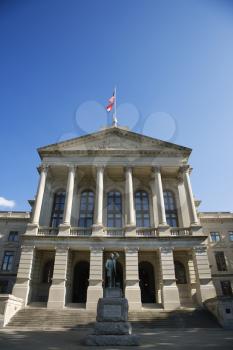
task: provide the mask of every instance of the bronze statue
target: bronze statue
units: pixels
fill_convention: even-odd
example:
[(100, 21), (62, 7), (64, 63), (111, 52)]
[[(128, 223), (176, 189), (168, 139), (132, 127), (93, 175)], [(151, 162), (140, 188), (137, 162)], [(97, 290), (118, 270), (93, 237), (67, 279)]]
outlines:
[(118, 259), (119, 255), (119, 254), (115, 252), (110, 254), (110, 258), (107, 259), (105, 266), (107, 273), (107, 287), (110, 288), (116, 287), (116, 274), (117, 276), (116, 267), (116, 260)]

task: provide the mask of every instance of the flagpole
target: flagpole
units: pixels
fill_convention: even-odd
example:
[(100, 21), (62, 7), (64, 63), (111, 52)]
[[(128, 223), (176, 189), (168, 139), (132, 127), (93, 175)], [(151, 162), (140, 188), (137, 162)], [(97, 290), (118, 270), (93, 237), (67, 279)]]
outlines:
[(117, 100), (116, 91), (116, 87), (115, 85), (114, 94), (115, 97), (114, 102), (114, 111), (113, 124), (116, 128), (117, 126), (117, 121), (116, 106), (116, 98)]

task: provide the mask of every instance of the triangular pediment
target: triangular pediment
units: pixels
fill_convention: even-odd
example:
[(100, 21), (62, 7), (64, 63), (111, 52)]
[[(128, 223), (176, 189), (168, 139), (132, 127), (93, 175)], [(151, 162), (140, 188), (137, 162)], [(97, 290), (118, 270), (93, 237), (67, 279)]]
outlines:
[(187, 156), (191, 153), (191, 149), (171, 143), (163, 141), (146, 136), (118, 127), (110, 127), (96, 133), (90, 134), (47, 146), (38, 149), (38, 151), (41, 156), (59, 152), (60, 153), (80, 153), (87, 152), (89, 153), (94, 152), (110, 152), (118, 153), (125, 152), (130, 153), (153, 152), (167, 153), (175, 155), (176, 154), (182, 154)]

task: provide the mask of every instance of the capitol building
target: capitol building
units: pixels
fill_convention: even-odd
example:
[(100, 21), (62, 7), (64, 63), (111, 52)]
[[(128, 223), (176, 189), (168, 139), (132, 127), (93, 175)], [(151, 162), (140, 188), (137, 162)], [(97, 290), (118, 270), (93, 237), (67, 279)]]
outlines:
[(37, 303), (50, 309), (79, 308), (81, 304), (87, 310), (96, 310), (98, 299), (103, 296), (103, 289), (106, 285), (105, 263), (111, 252), (117, 252), (119, 256), (117, 263), (117, 284), (122, 290), (129, 303), (129, 310), (139, 310), (147, 304), (148, 308), (160, 307), (166, 310), (174, 310), (182, 307), (193, 308), (202, 307), (205, 300), (224, 295), (232, 296), (233, 274), (233, 214), (227, 212), (217, 213), (206, 213), (198, 212), (199, 201), (194, 197), (190, 180), (191, 168), (189, 162), (191, 152), (190, 148), (159, 140), (132, 132), (125, 128), (117, 126), (111, 126), (94, 133), (39, 148), (41, 163), (38, 169), (40, 176), (35, 200), (31, 201), (32, 212), (0, 212), (0, 225), (1, 239), (0, 256), (1, 262), (0, 281), (1, 293), (8, 293), (23, 301), (23, 307)]

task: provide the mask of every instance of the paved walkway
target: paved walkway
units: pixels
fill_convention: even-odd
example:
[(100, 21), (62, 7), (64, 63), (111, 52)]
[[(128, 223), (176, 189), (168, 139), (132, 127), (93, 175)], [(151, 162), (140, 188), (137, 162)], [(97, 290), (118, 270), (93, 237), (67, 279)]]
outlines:
[[(137, 330), (137, 334), (141, 336), (140, 345), (137, 349), (150, 349), (191, 350), (211, 349), (212, 350), (218, 349), (225, 350), (233, 350), (233, 331), (228, 331), (221, 329), (176, 329), (151, 329)], [(0, 330), (0, 349), (3, 350), (80, 350), (95, 349), (92, 347), (87, 347), (83, 345), (83, 340), (90, 331), (86, 329), (79, 329), (81, 330), (44, 331)], [(113, 346), (104, 348), (113, 350), (120, 349), (130, 349), (130, 347), (116, 347)]]

